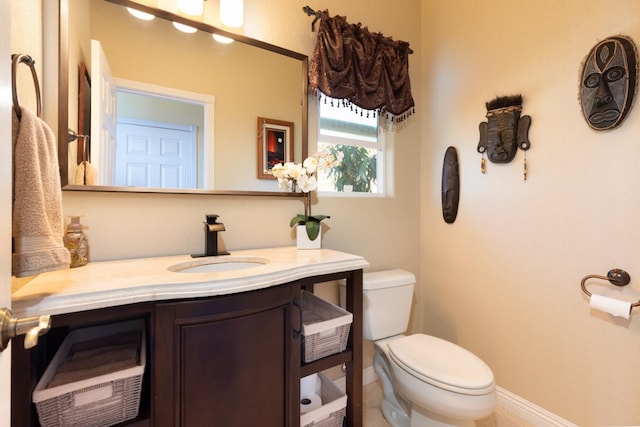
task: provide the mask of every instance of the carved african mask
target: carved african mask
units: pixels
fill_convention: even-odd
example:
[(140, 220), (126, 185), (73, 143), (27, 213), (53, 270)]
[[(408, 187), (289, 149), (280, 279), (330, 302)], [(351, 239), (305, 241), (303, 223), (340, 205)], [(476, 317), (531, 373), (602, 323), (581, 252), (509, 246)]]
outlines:
[(487, 122), (480, 123), (480, 140), (476, 150), (482, 154), (486, 153), (489, 160), (494, 163), (508, 163), (515, 157), (518, 147), (525, 151), (529, 149), (530, 145), (528, 138), (528, 132), (531, 120), (529, 116), (521, 116), (522, 104), (522, 96), (516, 96), (500, 97), (486, 103), (487, 111)]
[(602, 130), (611, 129), (619, 125), (625, 118), (631, 107), (637, 84), (637, 53), (635, 45), (630, 38), (623, 36), (619, 36), (606, 39), (596, 45), (589, 53), (584, 62), (581, 78), (580, 94), (581, 106), (583, 114), (590, 127), (596, 130)]

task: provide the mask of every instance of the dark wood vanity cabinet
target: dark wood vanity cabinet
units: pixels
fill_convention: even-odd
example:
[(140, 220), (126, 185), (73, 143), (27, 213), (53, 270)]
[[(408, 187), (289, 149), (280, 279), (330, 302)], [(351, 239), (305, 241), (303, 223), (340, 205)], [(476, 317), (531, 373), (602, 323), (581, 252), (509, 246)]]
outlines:
[[(31, 393), (64, 338), (71, 329), (133, 319), (144, 319), (147, 326), (147, 356), (139, 416), (125, 425), (132, 427), (183, 427), (249, 426), (254, 425), (296, 427), (300, 425), (299, 400), (299, 379), (307, 375), (344, 364), (346, 368), (347, 413), (345, 423), (346, 427), (362, 427), (362, 269), (310, 277), (263, 289), (227, 295), (161, 302), (148, 302), (52, 316), (52, 330), (42, 337), (36, 349), (24, 350), (21, 339), (13, 340), (12, 348), (12, 427), (34, 427), (39, 425), (35, 405), (31, 403)], [(301, 363), (301, 290), (313, 291), (314, 284), (341, 279), (347, 280), (346, 309), (354, 314), (346, 351), (309, 363)]]
[(156, 305), (154, 350), (156, 355), (152, 379), (152, 392), (154, 401), (164, 403), (154, 406), (153, 425), (158, 427), (181, 426), (296, 426), (299, 414), (296, 383), (299, 377), (300, 367), (299, 306), (293, 304), (300, 298), (300, 285), (292, 284), (252, 292), (206, 299)]

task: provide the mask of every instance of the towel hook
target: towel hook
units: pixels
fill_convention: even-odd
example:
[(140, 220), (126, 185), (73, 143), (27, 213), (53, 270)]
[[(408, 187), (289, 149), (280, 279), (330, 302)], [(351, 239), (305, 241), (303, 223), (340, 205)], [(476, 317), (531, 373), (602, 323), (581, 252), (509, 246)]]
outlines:
[[(581, 282), (581, 287), (583, 291), (587, 296), (591, 297), (592, 293), (588, 291), (585, 284), (588, 279), (595, 278), (603, 280), (608, 280), (612, 284), (620, 287), (625, 286), (630, 283), (630, 278), (629, 274), (625, 271), (621, 269), (611, 269), (607, 274), (607, 276), (597, 275), (588, 275), (583, 278)], [(630, 305), (633, 308), (640, 307), (640, 300)]]
[(21, 117), (21, 109), (18, 98), (16, 85), (17, 75), (17, 66), (19, 63), (23, 63), (29, 66), (30, 68), (35, 88), (37, 107), (37, 116), (42, 119), (42, 104), (39, 84), (37, 74), (35, 68), (35, 61), (31, 56), (22, 54), (12, 54), (12, 84), (13, 106), (19, 120)]
[(68, 143), (70, 143), (79, 139), (88, 139), (90, 135), (79, 134), (75, 131), (71, 129), (68, 129), (67, 139)]

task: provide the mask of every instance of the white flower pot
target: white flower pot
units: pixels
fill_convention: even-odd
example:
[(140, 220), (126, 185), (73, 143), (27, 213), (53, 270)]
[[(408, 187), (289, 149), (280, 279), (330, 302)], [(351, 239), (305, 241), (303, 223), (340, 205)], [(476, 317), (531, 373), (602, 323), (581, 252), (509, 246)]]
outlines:
[(321, 233), (319, 233), (315, 240), (310, 240), (307, 234), (305, 225), (298, 225), (296, 227), (297, 245), (297, 249), (321, 249)]

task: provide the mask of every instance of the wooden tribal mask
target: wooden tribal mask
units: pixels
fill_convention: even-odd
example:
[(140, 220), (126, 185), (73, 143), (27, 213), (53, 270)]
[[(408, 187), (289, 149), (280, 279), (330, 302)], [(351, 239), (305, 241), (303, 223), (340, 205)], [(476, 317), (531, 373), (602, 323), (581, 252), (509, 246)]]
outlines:
[(622, 122), (631, 108), (637, 85), (638, 68), (637, 51), (634, 42), (626, 36), (616, 36), (605, 39), (593, 47), (584, 61), (581, 75), (580, 90), (580, 100), (582, 112), (589, 126), (596, 130), (605, 130), (614, 128)]
[(459, 202), (460, 184), (458, 156), (455, 147), (451, 146), (446, 149), (443, 163), (441, 191), (443, 217), (446, 223), (453, 223), (457, 216)]
[(526, 181), (526, 152), (530, 147), (530, 142), (528, 136), (531, 120), (530, 116), (521, 116), (522, 106), (522, 95), (497, 97), (486, 104), (487, 112), (487, 121), (479, 124), (480, 139), (476, 150), (482, 154), (481, 172), (485, 173), (484, 154), (492, 163), (510, 163), (516, 155), (518, 147), (525, 152), (524, 178)]

